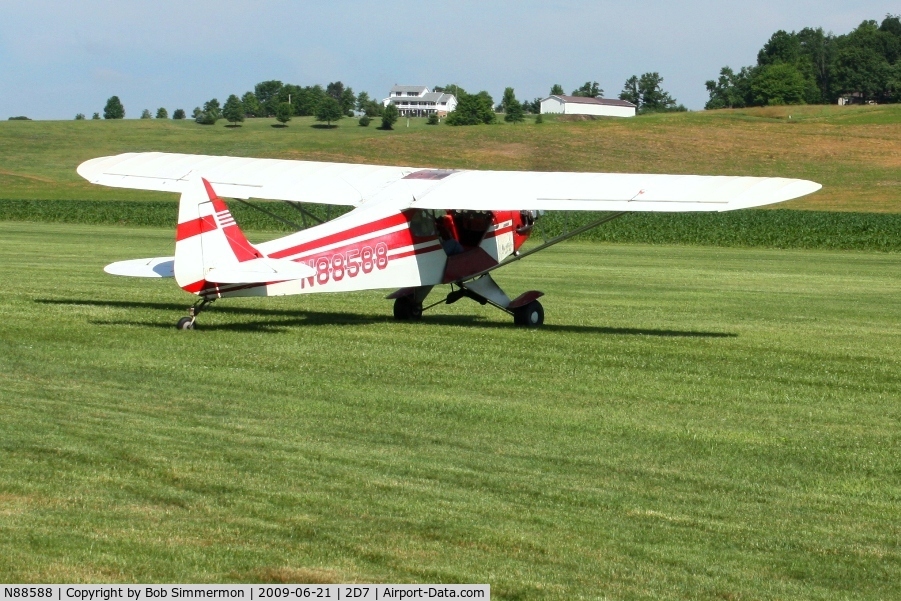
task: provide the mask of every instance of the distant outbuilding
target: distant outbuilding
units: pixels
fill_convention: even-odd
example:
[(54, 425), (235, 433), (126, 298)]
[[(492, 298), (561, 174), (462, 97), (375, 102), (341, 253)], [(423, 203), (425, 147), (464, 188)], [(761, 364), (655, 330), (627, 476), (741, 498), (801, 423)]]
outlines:
[(540, 112), (546, 114), (586, 115), (618, 117), (635, 117), (637, 106), (625, 100), (561, 95), (552, 95), (541, 101)]

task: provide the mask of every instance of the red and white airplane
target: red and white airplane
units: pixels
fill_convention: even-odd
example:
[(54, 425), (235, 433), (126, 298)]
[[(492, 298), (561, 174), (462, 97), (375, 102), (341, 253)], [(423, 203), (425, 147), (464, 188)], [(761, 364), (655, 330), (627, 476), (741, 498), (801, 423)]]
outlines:
[[(465, 297), (505, 310), (519, 325), (538, 326), (545, 320), (539, 291), (528, 291), (511, 300), (491, 278), (491, 271), (629, 212), (727, 211), (786, 201), (819, 190), (820, 184), (797, 179), (713, 176), (473, 171), (157, 153), (132, 153), (90, 160), (78, 166), (78, 173), (92, 183), (115, 187), (180, 193), (174, 256), (116, 262), (104, 268), (110, 274), (139, 277), (173, 277), (182, 289), (200, 298), (176, 327), (193, 330), (198, 313), (219, 297), (269, 296), (376, 289), (398, 289), (387, 297), (394, 300), (394, 317), (403, 320), (421, 318), (424, 300), (435, 285), (450, 284), (450, 294), (431, 306)], [(339, 217), (268, 242), (250, 244), (222, 198), (273, 200), (355, 207)], [(607, 212), (595, 222), (569, 231), (525, 252), (522, 248), (544, 210)]]

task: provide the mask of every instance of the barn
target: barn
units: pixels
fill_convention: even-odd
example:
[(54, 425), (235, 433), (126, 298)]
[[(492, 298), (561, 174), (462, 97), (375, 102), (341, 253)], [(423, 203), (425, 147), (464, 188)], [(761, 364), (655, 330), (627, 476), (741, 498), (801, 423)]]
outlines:
[(541, 101), (540, 113), (547, 114), (585, 115), (620, 117), (634, 117), (636, 113), (636, 105), (623, 100), (561, 95), (552, 95)]

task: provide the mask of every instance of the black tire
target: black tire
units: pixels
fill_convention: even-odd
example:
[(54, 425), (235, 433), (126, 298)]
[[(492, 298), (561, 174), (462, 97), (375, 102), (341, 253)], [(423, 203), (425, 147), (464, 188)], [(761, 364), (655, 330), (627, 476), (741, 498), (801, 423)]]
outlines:
[(543, 307), (540, 302), (536, 300), (531, 302), (525, 306), (518, 309), (514, 312), (514, 324), (525, 327), (540, 327), (544, 322), (544, 314)]
[(182, 317), (177, 323), (176, 328), (179, 330), (194, 330), (194, 320), (190, 317)]
[(422, 304), (414, 301), (413, 297), (409, 296), (396, 298), (393, 311), (395, 319), (400, 320), (420, 320), (422, 316)]

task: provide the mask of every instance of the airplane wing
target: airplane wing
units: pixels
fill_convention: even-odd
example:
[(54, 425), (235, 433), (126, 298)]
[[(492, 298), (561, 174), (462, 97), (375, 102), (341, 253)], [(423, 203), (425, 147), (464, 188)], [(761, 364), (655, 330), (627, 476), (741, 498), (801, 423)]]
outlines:
[(693, 211), (723, 211), (753, 207), (780, 202), (815, 192), (821, 185), (805, 180), (762, 177), (590, 173), (440, 170), (423, 168), (159, 153), (130, 153), (90, 160), (78, 166), (78, 173), (93, 183), (116, 187), (181, 193), (202, 176), (212, 183), (222, 197), (265, 199), (356, 206), (366, 203), (386, 203), (399, 210), (410, 208), (434, 209), (505, 210), (644, 211), (676, 212)]
[(388, 185), (415, 171), (415, 168), (287, 160), (194, 155), (151, 152), (147, 153), (129, 153), (89, 160), (78, 166), (77, 173), (92, 183), (114, 187), (182, 193), (201, 177), (206, 178), (223, 198), (251, 198), (355, 206), (372, 197)]
[(452, 174), (412, 203), (411, 207), (429, 209), (508, 210), (626, 211), (671, 212), (700, 211), (724, 211), (760, 206), (785, 201), (817, 191), (821, 184), (804, 180), (768, 177), (622, 174), (594, 173), (466, 171)]

